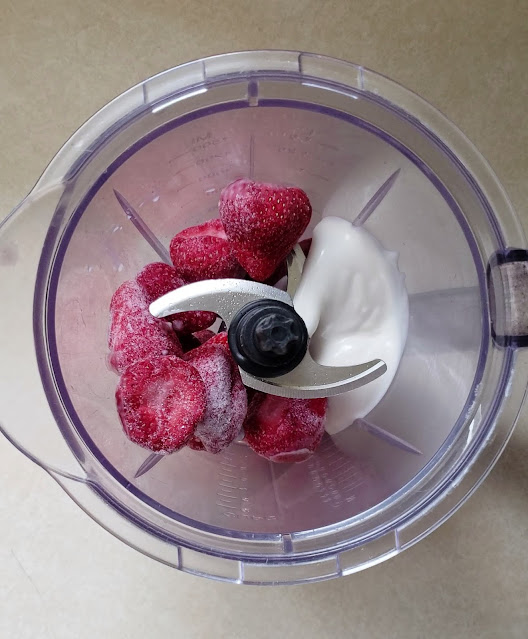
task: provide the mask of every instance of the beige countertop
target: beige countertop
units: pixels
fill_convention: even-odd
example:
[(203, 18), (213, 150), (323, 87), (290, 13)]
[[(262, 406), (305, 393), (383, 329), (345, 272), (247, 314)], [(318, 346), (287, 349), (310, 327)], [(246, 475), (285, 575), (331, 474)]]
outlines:
[[(405, 553), (368, 571), (330, 582), (290, 588), (238, 587), (188, 576), (152, 561), (119, 542), (88, 518), (47, 475), (0, 438), (0, 638), (21, 639), (216, 637), (236, 638), (293, 637), (528, 637), (528, 413), (525, 409), (508, 449), (481, 488), (444, 526)], [(160, 70), (197, 57), (230, 50), (256, 48), (289, 48), (324, 53), (360, 63), (395, 79), (427, 98), (461, 127), (492, 164), (528, 228), (528, 1), (446, 0), (361, 0), (231, 1), (107, 0), (47, 0), (0, 0), (0, 175), (0, 218), (23, 197), (62, 142), (93, 112), (127, 87)]]

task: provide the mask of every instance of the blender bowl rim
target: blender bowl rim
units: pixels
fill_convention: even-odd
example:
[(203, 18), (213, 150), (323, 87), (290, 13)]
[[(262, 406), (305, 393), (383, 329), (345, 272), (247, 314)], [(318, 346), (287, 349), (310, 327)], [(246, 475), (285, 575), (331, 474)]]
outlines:
[[(433, 134), (440, 141), (446, 136), (442, 135), (449, 131), (449, 127), (453, 127), (459, 137), (455, 141), (453, 148), (457, 149), (457, 156), (452, 155), (457, 161), (459, 156), (463, 157), (467, 156), (468, 149), (476, 151), (477, 166), (475, 168), (473, 160), (461, 164), (464, 169), (466, 165), (471, 167), (479, 176), (481, 181), (475, 178), (474, 181), (477, 187), (474, 192), (481, 194), (485, 203), (488, 204), (488, 199), (485, 194), (489, 185), (486, 180), (489, 178), (491, 182), (491, 186), (498, 189), (498, 196), (492, 194), (489, 201), (494, 202), (498, 198), (501, 206), (495, 208), (502, 214), (499, 216), (500, 224), (493, 215), (490, 222), (494, 220), (497, 222), (497, 231), (505, 227), (508, 233), (508, 225), (515, 227), (514, 232), (522, 245), (525, 245), (522, 230), (514, 214), (504, 190), (486, 161), (464, 134), (447, 118), (442, 115), (443, 121), (440, 126), (436, 123), (430, 128), (424, 127), (428, 132)], [(69, 139), (59, 150), (52, 159), (35, 186), (16, 208), (2, 221), (0, 221), (0, 231), (2, 231), (7, 222), (11, 220), (24, 203), (31, 202), (32, 198), (37, 198), (44, 193), (49, 188), (59, 187), (63, 186), (68, 190), (68, 181), (74, 177), (69, 171), (58, 177), (53, 175), (53, 171), (49, 171), (50, 168), (56, 167), (57, 161), (61, 152), (66, 155), (70, 167), (74, 167), (79, 159), (74, 152), (67, 148), (70, 143), (83, 131), (90, 127), (92, 118), (82, 125), (71, 135)], [(424, 531), (407, 545), (410, 545), (427, 534), (442, 522), (465, 501), (487, 475), (493, 464), (506, 444), (508, 438), (512, 431), (516, 420), (522, 408), (523, 401), (519, 401), (518, 393), (513, 401), (515, 414), (512, 419), (508, 416), (507, 434), (500, 433), (500, 442), (495, 441), (491, 444), (493, 459), (486, 461), (487, 466), (482, 472), (482, 466), (476, 470), (480, 476), (476, 479), (472, 476), (469, 481), (473, 482), (468, 490), (467, 481), (463, 488), (465, 492), (463, 495), (458, 494), (457, 501), (450, 511), (442, 513), (440, 517), (437, 516), (434, 524)], [(408, 106), (402, 107), (397, 107), (402, 101), (397, 99), (394, 104), (388, 100), (369, 91), (346, 84), (341, 84), (319, 76), (311, 76), (315, 77), (321, 86), (329, 87), (333, 86), (346, 88), (348, 92), (353, 92), (357, 94), (359, 92), (368, 97), (383, 102), (385, 108), (391, 108), (395, 107), (399, 115), (404, 114), (410, 116), (410, 112), (419, 113), (422, 105), (426, 112), (428, 109), (432, 109), (438, 114), (442, 114), (439, 110), (433, 107), (417, 94), (408, 89), (404, 89), (406, 97), (415, 96), (419, 100), (418, 104), (414, 103), (409, 110)], [(223, 80), (227, 82), (238, 80), (238, 81), (244, 81), (251, 77), (262, 77), (269, 76), (275, 79), (295, 79), (299, 80), (300, 76), (295, 77), (293, 71), (281, 72), (277, 70), (273, 71), (260, 71), (255, 69), (241, 74), (228, 73), (207, 82), (212, 85)], [(102, 521), (85, 507), (82, 499), (77, 499), (67, 488), (62, 482), (61, 484), (63, 488), (85, 512), (101, 525), (117, 537), (146, 554), (163, 562), (163, 560), (131, 542)], [(517, 373), (514, 360), (516, 352), (509, 349), (506, 352), (505, 364), (501, 378), (504, 388), (509, 382), (511, 375), (522, 377), (521, 381), (524, 386), (524, 396), (526, 393), (526, 375)], [(187, 66), (194, 63), (190, 62), (164, 71), (150, 79), (140, 83), (116, 97), (108, 104), (102, 107), (98, 113), (107, 110), (110, 104), (122, 101), (123, 96), (135, 88), (140, 87), (150, 80), (161, 75)], [(389, 78), (380, 74), (346, 61), (340, 61), (345, 65), (354, 70), (373, 74), (377, 77), (399, 87), (399, 85)], [(213, 56), (203, 59), (208, 60), (216, 58), (223, 58), (241, 56), (255, 52), (248, 51), (246, 52), (235, 52)], [(473, 461), (477, 461), (480, 452), (487, 446), (487, 442), (484, 436), (475, 450), (473, 455)], [(195, 547), (203, 554), (211, 554), (222, 557), (228, 558), (228, 554), (222, 551), (217, 553), (210, 552), (202, 546)], [(327, 64), (337, 59), (315, 54), (302, 54), (299, 52), (290, 52), (299, 55), (314, 55)], [(59, 472), (43, 463), (39, 464), (60, 482)], [(285, 562), (294, 563), (296, 560), (303, 561), (303, 555), (288, 555), (283, 558)], [(110, 127), (105, 130), (105, 135), (115, 124), (120, 124), (125, 121), (129, 122), (129, 116), (134, 110), (130, 108), (130, 112), (118, 122), (114, 122)], [(137, 114), (141, 115), (146, 111), (152, 109), (152, 103), (140, 106), (137, 110)], [(248, 561), (255, 560), (255, 556), (248, 555), (238, 552), (235, 559), (244, 559)], [(464, 468), (464, 459), (458, 459), (457, 464), (464, 470), (470, 470), (470, 467)], [(57, 238), (53, 236), (52, 229), (48, 229), (48, 235), (47, 240), (53, 241)], [(334, 546), (325, 554), (335, 554), (335, 552), (343, 548)], [(447, 491), (443, 490), (433, 505), (438, 504)], [(89, 151), (83, 151), (82, 156), (85, 160), (91, 153), (91, 146)], [(282, 52), (279, 50), (268, 50), (267, 52), (272, 56)], [(274, 558), (266, 555), (266, 561), (273, 565)], [(62, 473), (65, 478), (79, 481), (79, 478), (73, 477), (68, 477), (66, 473)], [(177, 543), (191, 547), (193, 546), (180, 539)], [(508, 399), (505, 403), (509, 409), (511, 407), (512, 400)], [(467, 179), (473, 179), (473, 174), (468, 172)], [(20, 448), (26, 455), (31, 456), (29, 452)], [(247, 537), (255, 538), (254, 534), (249, 533)], [(179, 93), (189, 91), (188, 86)], [(153, 528), (151, 527), (147, 530), (155, 534)], [(40, 460), (32, 458), (38, 465)], [(77, 170), (81, 169), (83, 165), (78, 165)], [(164, 96), (160, 100), (165, 100), (168, 96)], [(421, 513), (417, 513), (417, 518), (421, 517)], [(381, 531), (378, 535), (383, 535), (385, 531)], [(90, 480), (86, 479), (85, 483), (89, 484)], [(314, 552), (310, 552), (310, 556), (314, 556)], [(479, 442), (473, 441), (472, 446)], [(467, 448), (464, 453), (470, 452)], [(317, 529), (322, 532), (324, 528)], [(17, 442), (12, 442), (18, 447)], [(431, 115), (427, 111), (426, 116)], [(47, 344), (43, 344), (44, 350)], [(507, 376), (508, 371), (512, 374)], [(50, 381), (54, 384), (54, 379)], [(185, 570), (187, 568), (183, 567), (181, 569)], [(383, 85), (384, 89), (388, 87)], [(79, 454), (82, 455), (82, 449)], [(404, 544), (402, 548), (407, 547)], [(120, 110), (124, 113), (124, 109)], [(381, 560), (385, 556), (381, 556)], [(503, 210), (505, 215), (502, 215)], [(53, 255), (49, 257), (52, 259)], [(56, 393), (53, 394), (58, 397)], [(417, 120), (420, 125), (422, 124)]]
[[(445, 447), (446, 443), (446, 441), (440, 450), (435, 455), (419, 474), (414, 477), (410, 482), (400, 490), (403, 491), (403, 489), (407, 487), (409, 490), (409, 483), (413, 482), (417, 481), (417, 477), (423, 472), (427, 470), (430, 470), (429, 466), (431, 465), (433, 461), (438, 462), (434, 459), (441, 451), (446, 452), (442, 450)], [(159, 129), (155, 129), (157, 130), (151, 132), (146, 136), (137, 142), (136, 144), (140, 144), (140, 146), (143, 146), (149, 142), (157, 136), (151, 137), (153, 133), (157, 133), (157, 135), (161, 135), (164, 131), (159, 131)], [(119, 161), (119, 165), (121, 164), (137, 150), (135, 145), (132, 147), (123, 154), (120, 155), (114, 163)], [(209, 527), (205, 525), (200, 522), (196, 522), (193, 520), (188, 519), (187, 521), (191, 522), (193, 524), (199, 523), (199, 529), (207, 528), (205, 529), (210, 528), (209, 532), (213, 532), (218, 534), (218, 532), (223, 531), (225, 537), (225, 531), (216, 527)], [(74, 215), (70, 219), (68, 223), (67, 229), (71, 232), (73, 232), (73, 228), (71, 225), (74, 217), (77, 216), (77, 222), (81, 215), (82, 215), (82, 211), (80, 212), (82, 205), (76, 208)], [(97, 183), (93, 185), (90, 190), (83, 199), (83, 204), (87, 199), (88, 201), (91, 199), (90, 196), (91, 191), (96, 191), (102, 185)], [(50, 257), (53, 262), (52, 268), (54, 272), (58, 274), (60, 271), (60, 267), (57, 271), (57, 255), (58, 251), (56, 251), (54, 255)], [(302, 108), (301, 103), (294, 101), (285, 101), (289, 103), (288, 105), (282, 103), (281, 106), (292, 106), (298, 108)], [(235, 109), (241, 107), (240, 103), (236, 104), (232, 103), (228, 103), (230, 104), (224, 106), (227, 108)], [(102, 181), (106, 181), (113, 171), (117, 169), (116, 165), (110, 172), (110, 167), (105, 173), (105, 179)], [(65, 240), (64, 236), (66, 235), (66, 230), (65, 230), (60, 240), (60, 245), (65, 251), (66, 247), (64, 244), (64, 240)], [(172, 122), (169, 124), (173, 125), (170, 128), (183, 124), (180, 118), (176, 123)], [(339, 522), (341, 526), (345, 526), (351, 520), (355, 519), (355, 517), (348, 520), (344, 520), (343, 522)], [(207, 113), (197, 113), (189, 114), (195, 117), (202, 117)], [(244, 533), (236, 533), (236, 535), (232, 535), (237, 538), (244, 538)], [(457, 432), (453, 432), (459, 430), (459, 428), (455, 428), (451, 431), (450, 435), (456, 436)], [(48, 318), (53, 315), (52, 310), (53, 310), (50, 306), (48, 309)], [(402, 521), (398, 521), (394, 526), (394, 522), (391, 521), (392, 527), (396, 527), (399, 523), (400, 525)], [(255, 535), (251, 533), (245, 535), (246, 537), (249, 536), (255, 540)], [(324, 531), (325, 527), (317, 529), (318, 533)], [(394, 498), (400, 491), (398, 491), (392, 495), (390, 499)], [(265, 538), (270, 538), (268, 537), (275, 535), (272, 533), (269, 535), (264, 535)], [(107, 468), (108, 472), (115, 476), (114, 473)], [(346, 119), (353, 119), (352, 116), (347, 116)], [(388, 137), (388, 134), (384, 133), (383, 138)], [(478, 268), (477, 271), (479, 274), (479, 280), (481, 274)], [(471, 402), (473, 398), (469, 398), (467, 402)], [(483, 339), (483, 347), (485, 344), (486, 340)], [(481, 349), (481, 354), (479, 362), (483, 355)], [(60, 426), (64, 436), (64, 429)], [(86, 442), (86, 437), (81, 438)], [(101, 459), (96, 455), (96, 456), (101, 463)], [(292, 557), (288, 557), (288, 560), (291, 561)], [(265, 100), (264, 102), (262, 106), (266, 106)], [(59, 213), (60, 206), (59, 205), (57, 213)], [(461, 418), (464, 414), (464, 410), (461, 414)], [(316, 110), (321, 111), (321, 108), (317, 108)], [(340, 111), (342, 117), (345, 115)], [(455, 212), (456, 217), (460, 220), (460, 219)], [(379, 135), (379, 131), (374, 132)], [(482, 281), (481, 283), (481, 291), (482, 293)], [(53, 298), (53, 294), (51, 294), (50, 298)], [(168, 533), (164, 533), (165, 538)], [(243, 103), (245, 107), (248, 104)], [(68, 442), (69, 444), (69, 438), (66, 438)], [(480, 368), (479, 364), (476, 369)], [(274, 104), (268, 106), (276, 106)], [(331, 113), (331, 115), (335, 115), (335, 113)], [(127, 157), (123, 157), (126, 153)], [(428, 174), (427, 177), (432, 178)], [(385, 502), (381, 502), (379, 506)], [(49, 245), (48, 238), (47, 245)], [(430, 134), (429, 130), (426, 131)], [(124, 481), (128, 484), (127, 480)], [(146, 140), (145, 138), (151, 138)], [(93, 449), (91, 452), (94, 453)], [(325, 109), (327, 111), (331, 111), (326, 109)], [(438, 185), (434, 184), (436, 185), (438, 189)], [(463, 229), (465, 233), (467, 232)], [(483, 298), (485, 301), (485, 296)], [(465, 422), (465, 419), (462, 421)], [(181, 518), (181, 515), (178, 517)], [(399, 149), (400, 151), (403, 149)], [(71, 411), (67, 411), (68, 413)], [(181, 543), (179, 539), (179, 543)], [(484, 358), (485, 360), (485, 353)], [(279, 104), (276, 105), (279, 106)], [(398, 114), (401, 115), (401, 113)], [(71, 413), (70, 416), (71, 419)]]

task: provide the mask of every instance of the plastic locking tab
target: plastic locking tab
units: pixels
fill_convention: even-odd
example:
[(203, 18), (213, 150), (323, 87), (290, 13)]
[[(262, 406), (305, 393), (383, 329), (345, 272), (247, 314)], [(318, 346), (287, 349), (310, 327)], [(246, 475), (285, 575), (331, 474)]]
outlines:
[(487, 278), (491, 320), (491, 331), (492, 337), (496, 344), (502, 347), (528, 347), (528, 250), (510, 248), (496, 253), (490, 258), (487, 269)]

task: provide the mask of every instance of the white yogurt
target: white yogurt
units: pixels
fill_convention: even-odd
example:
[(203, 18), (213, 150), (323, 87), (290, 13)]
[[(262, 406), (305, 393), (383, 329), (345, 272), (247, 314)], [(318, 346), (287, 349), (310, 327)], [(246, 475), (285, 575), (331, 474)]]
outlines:
[(387, 364), (387, 372), (376, 380), (357, 389), (329, 398), (326, 430), (333, 435), (348, 426), (357, 418), (364, 417), (378, 404), (390, 386), (398, 367), (406, 340), (408, 327), (408, 299), (403, 276), (398, 270), (396, 253), (386, 251), (376, 238), (363, 228), (353, 226), (349, 221), (335, 217), (326, 217), (314, 228), (312, 244), (294, 300), (294, 307), (304, 320), (311, 338), (310, 351), (315, 360), (323, 365), (340, 366), (360, 364), (375, 359), (382, 359)]

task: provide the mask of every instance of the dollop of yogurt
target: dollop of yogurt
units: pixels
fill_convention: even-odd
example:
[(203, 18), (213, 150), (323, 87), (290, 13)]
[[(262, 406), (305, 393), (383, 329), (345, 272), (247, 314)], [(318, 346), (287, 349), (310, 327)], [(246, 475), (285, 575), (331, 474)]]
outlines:
[(294, 306), (305, 322), (310, 338), (310, 353), (318, 363), (328, 366), (341, 366), (361, 364), (379, 358), (387, 364), (387, 371), (379, 378), (357, 389), (329, 398), (326, 429), (332, 435), (351, 425), (355, 419), (365, 417), (380, 401), (387, 391), (396, 373), (406, 341), (409, 315), (407, 294), (402, 273), (398, 270), (396, 253), (385, 250), (379, 241), (366, 230), (338, 217), (326, 217), (314, 228), (312, 244), (294, 300)]

